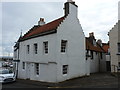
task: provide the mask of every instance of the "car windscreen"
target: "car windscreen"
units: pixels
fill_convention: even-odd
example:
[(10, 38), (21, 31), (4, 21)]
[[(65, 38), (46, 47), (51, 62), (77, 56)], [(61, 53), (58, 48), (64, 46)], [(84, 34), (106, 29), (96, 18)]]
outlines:
[(12, 71), (6, 70), (0, 70), (0, 74), (7, 74), (12, 73)]

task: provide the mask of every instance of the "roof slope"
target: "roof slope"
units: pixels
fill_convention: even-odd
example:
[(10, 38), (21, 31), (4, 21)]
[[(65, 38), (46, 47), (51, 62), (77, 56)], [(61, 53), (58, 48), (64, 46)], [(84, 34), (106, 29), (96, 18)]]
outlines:
[(33, 37), (40, 34), (41, 33), (48, 32), (54, 30), (58, 29), (57, 28), (61, 23), (61, 21), (62, 23), (65, 18), (65, 16), (62, 17), (51, 22), (44, 25), (40, 26), (39, 25), (35, 26), (26, 33), (21, 39), (22, 40), (32, 37)]
[(89, 38), (86, 38), (86, 49), (89, 50), (95, 51), (98, 52), (106, 52), (101, 48), (103, 47), (100, 47), (96, 42), (96, 46), (93, 45), (89, 40)]
[(108, 53), (109, 45), (104, 43), (103, 42), (103, 46), (102, 47), (106, 53)]

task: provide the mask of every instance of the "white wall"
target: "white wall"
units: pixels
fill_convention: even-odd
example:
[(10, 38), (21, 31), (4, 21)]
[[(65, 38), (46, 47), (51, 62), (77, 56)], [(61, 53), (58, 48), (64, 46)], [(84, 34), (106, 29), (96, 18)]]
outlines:
[[(27, 71), (28, 71), (26, 67), (26, 70), (23, 70), (22, 67), (22, 62), (26, 62), (24, 63), (30, 62), (30, 79), (32, 80), (36, 80), (45, 81), (45, 80), (49, 82), (55, 82), (56, 80), (56, 78), (53, 79), (54, 75), (56, 75), (56, 69), (52, 69), (55, 68), (56, 68), (56, 64), (55, 64), (57, 59), (56, 56), (57, 52), (56, 54), (56, 43), (57, 37), (56, 39), (56, 34), (52, 34), (48, 35), (40, 37), (34, 38), (21, 42), (20, 43), (20, 56), (19, 71), (19, 78), (21, 78), (26, 79), (27, 77)], [(43, 52), (43, 43), (44, 41), (48, 41), (48, 45), (49, 51), (48, 51), (49, 53), (45, 55)], [(35, 74), (35, 70), (34, 63), (40, 63), (40, 74), (39, 76), (33, 75)], [(34, 43), (37, 43), (38, 45), (38, 54), (34, 54)], [(27, 45), (30, 45), (30, 52), (28, 55), (27, 52)], [(54, 63), (49, 63), (49, 62), (53, 62)], [(54, 67), (51, 67), (52, 66)], [(41, 73), (42, 72), (44, 73)], [(45, 74), (46, 73), (48, 74)]]
[[(76, 14), (76, 12), (74, 13), (72, 13), (67, 16), (67, 17), (60, 26), (57, 31), (58, 31), (57, 38), (57, 42), (56, 46), (58, 46), (57, 49), (59, 53), (58, 52), (57, 57), (59, 59), (57, 59), (59, 63), (58, 64), (58, 68), (57, 79), (58, 81), (62, 81), (68, 79), (77, 77), (82, 76), (87, 74), (86, 68), (85, 51), (85, 37), (82, 29)], [(68, 41), (67, 52), (64, 54), (63, 55), (60, 51), (61, 44), (61, 40), (66, 40)], [(70, 65), (68, 66), (69, 68), (68, 73), (67, 75), (63, 75), (62, 72), (62, 65)], [(74, 8), (71, 9), (75, 9), (75, 10), (72, 11), (76, 11), (76, 6), (75, 8), (74, 6)]]
[(97, 52), (97, 56), (95, 51), (94, 53), (93, 51), (93, 59), (90, 58), (90, 73), (94, 73), (99, 72), (99, 63), (100, 65), (98, 54)]
[(117, 44), (118, 42), (118, 25), (116, 25), (110, 30), (109, 35), (110, 43), (110, 47), (111, 61), (111, 72), (117, 72), (118, 60), (118, 55), (116, 55), (118, 52)]
[(97, 55), (96, 52), (93, 52), (93, 59), (89, 58), (88, 60), (90, 60), (90, 73), (103, 72), (107, 71), (106, 70), (106, 54), (104, 53), (102, 53), (102, 58), (101, 60), (100, 53), (101, 52), (97, 52)]
[[(27, 61), (30, 62), (35, 62), (33, 61), (38, 62), (45, 63), (52, 62), (56, 62), (56, 43), (57, 37), (56, 39), (56, 34), (52, 34), (44, 36), (40, 37), (34, 38), (21, 42), (20, 43), (20, 60), (23, 61), (23, 60), (27, 62)], [(48, 48), (49, 48), (48, 52), (50, 52), (48, 54), (44, 54), (43, 49), (43, 43), (44, 41), (48, 41)], [(38, 45), (38, 54), (35, 54), (34, 51), (34, 43), (37, 43)], [(28, 53), (25, 51), (27, 51), (26, 46), (29, 45), (30, 45), (30, 54), (26, 54)]]

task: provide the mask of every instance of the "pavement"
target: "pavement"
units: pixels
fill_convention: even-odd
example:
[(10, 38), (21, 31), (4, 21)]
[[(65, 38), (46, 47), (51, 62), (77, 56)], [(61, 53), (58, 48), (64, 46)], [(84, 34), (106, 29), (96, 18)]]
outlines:
[(63, 82), (57, 83), (50, 83), (35, 81), (27, 80), (17, 79), (16, 82), (5, 84), (2, 85), (3, 88), (118, 88), (118, 84), (119, 84), (118, 80), (118, 76), (114, 75), (113, 75), (110, 73), (94, 73), (96, 74), (92, 74), (89, 76), (85, 77), (81, 77), (68, 80)]

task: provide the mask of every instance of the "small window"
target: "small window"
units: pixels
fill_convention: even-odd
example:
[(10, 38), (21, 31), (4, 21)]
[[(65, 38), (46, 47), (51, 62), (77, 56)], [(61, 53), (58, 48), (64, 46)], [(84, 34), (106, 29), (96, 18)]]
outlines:
[(97, 41), (93, 40), (93, 45), (96, 46), (96, 42)]
[(48, 54), (48, 41), (44, 42), (43, 43), (44, 49), (44, 53), (47, 54)]
[(120, 53), (120, 43), (118, 43), (118, 53)]
[(67, 40), (62, 40), (61, 43), (61, 52), (64, 53), (66, 52), (67, 42)]
[(25, 62), (22, 63), (22, 68), (25, 69)]
[(30, 47), (31, 46), (27, 45), (27, 54), (29, 54)]
[(95, 58), (93, 56), (93, 51), (91, 51), (91, 59)]
[(63, 65), (63, 74), (67, 74), (68, 72), (68, 65)]
[(39, 75), (39, 63), (35, 63), (35, 74), (38, 75)]
[(38, 47), (36, 42), (34, 45), (34, 53), (37, 54), (37, 51)]

